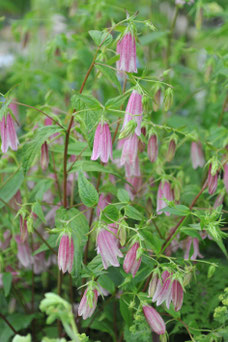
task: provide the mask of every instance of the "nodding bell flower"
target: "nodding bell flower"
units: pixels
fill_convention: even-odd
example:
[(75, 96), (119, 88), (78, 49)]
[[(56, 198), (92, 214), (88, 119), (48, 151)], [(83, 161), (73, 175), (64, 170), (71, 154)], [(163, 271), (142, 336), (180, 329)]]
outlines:
[(224, 174), (223, 179), (226, 191), (228, 194), (228, 164), (227, 162), (224, 166)]
[(153, 307), (149, 306), (143, 306), (143, 309), (144, 315), (146, 319), (152, 330), (153, 331), (157, 334), (160, 335), (165, 334), (166, 330), (166, 327), (164, 321), (160, 315)]
[(177, 280), (172, 280), (172, 273), (167, 272), (169, 271), (164, 271), (162, 274), (162, 281), (158, 279), (155, 292), (151, 301), (156, 302), (157, 307), (158, 306), (165, 302), (168, 310), (171, 302), (172, 301), (174, 305), (175, 311), (179, 311), (181, 309), (183, 301), (183, 289), (179, 281)]
[[(166, 180), (163, 184), (162, 180), (159, 185), (157, 197), (157, 214), (159, 215), (163, 213), (160, 210), (166, 207), (167, 207), (167, 205), (165, 201), (162, 199), (164, 198), (169, 201), (173, 201), (174, 200), (173, 191), (172, 191), (170, 183), (167, 181)], [(165, 212), (166, 217), (167, 216), (171, 216), (169, 212)]]
[(134, 177), (126, 177), (127, 182), (131, 184), (131, 186), (128, 184), (125, 185), (125, 188), (128, 192), (131, 199), (132, 200), (134, 200), (135, 196), (137, 196), (140, 191), (141, 189), (142, 191), (142, 177), (132, 176)]
[(127, 273), (131, 273), (134, 278), (141, 264), (141, 259), (140, 257), (137, 261), (137, 252), (139, 247), (140, 247), (139, 243), (135, 242), (131, 248), (130, 248), (125, 257), (123, 265), (124, 271)]
[(121, 159), (120, 161), (120, 165), (123, 166), (124, 164), (128, 164), (132, 165), (136, 161), (138, 150), (138, 138), (136, 134), (132, 134), (132, 135), (125, 139), (124, 140), (122, 151)]
[(71, 273), (73, 265), (74, 251), (74, 246), (73, 239), (66, 234), (63, 234), (61, 238), (58, 251), (58, 266), (60, 271), (61, 269), (63, 273), (67, 272)]
[(205, 161), (203, 153), (202, 146), (200, 142), (192, 142), (191, 147), (191, 155), (192, 165), (193, 169), (197, 169), (199, 167), (203, 167), (205, 163)]
[(49, 162), (48, 146), (46, 141), (42, 144), (41, 149), (41, 167), (43, 171), (47, 169)]
[(127, 125), (129, 121), (134, 120), (136, 121), (137, 125), (135, 129), (135, 134), (139, 136), (141, 135), (141, 126), (143, 109), (142, 102), (142, 96), (136, 91), (134, 89), (129, 99), (126, 109), (126, 111), (124, 119), (123, 126), (121, 131), (125, 130), (124, 129)]
[(100, 156), (100, 160), (104, 163), (108, 163), (109, 157), (112, 161), (112, 141), (111, 134), (109, 129), (109, 125), (106, 122), (102, 123), (100, 122), (97, 127), (96, 130), (94, 139), (93, 150), (91, 158), (91, 160), (97, 160)]
[(16, 235), (15, 238), (17, 244), (18, 250), (17, 256), (20, 263), (23, 267), (27, 268), (31, 268), (31, 267), (33, 263), (32, 253), (27, 241), (23, 242), (22, 241), (20, 235)]
[(129, 32), (124, 35), (122, 39), (118, 41), (117, 46), (117, 52), (120, 56), (120, 57), (116, 64), (117, 69), (119, 72), (122, 71), (128, 72), (137, 73), (136, 60), (136, 48), (135, 37)]
[(118, 246), (118, 240), (115, 236), (115, 235), (108, 231), (102, 228), (98, 233), (97, 238), (97, 253), (101, 255), (103, 265), (106, 270), (109, 266), (119, 267), (120, 265), (118, 260), (117, 257), (123, 257), (123, 255), (120, 250)]
[(170, 140), (170, 141), (166, 157), (166, 160), (169, 162), (171, 162), (175, 155), (176, 149), (176, 143), (175, 139), (174, 139)]
[(139, 177), (141, 176), (139, 162), (138, 155), (135, 160), (135, 162), (134, 160), (131, 164), (129, 163), (125, 163), (125, 175), (127, 178), (130, 177)]
[(28, 234), (27, 225), (27, 221), (25, 218), (24, 220), (21, 214), (19, 218), (20, 222), (20, 230), (21, 234), (20, 237), (22, 242), (25, 242), (26, 238), (27, 240)]
[(1, 128), (1, 135), (2, 143), (1, 148), (3, 153), (5, 153), (7, 152), (9, 147), (11, 147), (12, 150), (16, 151), (19, 143), (17, 137), (15, 128), (13, 120), (10, 114), (9, 113), (5, 119), (5, 116), (4, 116), (0, 124)]
[(193, 245), (193, 253), (190, 259), (192, 260), (196, 260), (198, 258), (196, 257), (203, 258), (203, 255), (200, 253), (199, 248), (199, 242), (198, 238), (193, 238), (189, 237), (187, 240), (186, 248), (184, 256), (184, 259), (189, 259), (189, 255), (192, 243)]
[(147, 149), (148, 157), (151, 162), (155, 162), (157, 160), (158, 152), (158, 140), (156, 135), (154, 134), (150, 136), (148, 143)]
[[(83, 317), (84, 320), (92, 316), (95, 310), (97, 305), (98, 295), (98, 291), (95, 289), (91, 290), (93, 291), (88, 291), (88, 289), (86, 289), (80, 302), (78, 309), (78, 315)], [(88, 299), (88, 297), (89, 293), (90, 295)]]
[(210, 163), (208, 174), (208, 191), (211, 196), (214, 192), (215, 192), (217, 188), (218, 176), (218, 172), (216, 171), (215, 175), (212, 175), (212, 166)]
[(154, 295), (157, 287), (158, 280), (158, 276), (155, 274), (154, 274), (151, 279), (149, 285), (148, 289), (148, 293), (149, 297), (153, 298)]

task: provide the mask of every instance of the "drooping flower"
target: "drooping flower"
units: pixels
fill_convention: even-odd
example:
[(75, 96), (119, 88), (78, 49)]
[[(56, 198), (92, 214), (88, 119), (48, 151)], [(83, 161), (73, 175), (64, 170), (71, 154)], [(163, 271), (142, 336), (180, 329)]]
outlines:
[(107, 205), (111, 203), (111, 196), (110, 194), (104, 195), (102, 192), (101, 195), (100, 195), (97, 207), (97, 216), (100, 216), (100, 211), (104, 209)]
[(18, 249), (17, 256), (19, 261), (23, 267), (27, 268), (31, 268), (31, 266), (33, 262), (32, 253), (27, 241), (23, 242), (22, 243), (20, 235), (16, 235), (15, 238), (17, 245)]
[(46, 141), (42, 144), (41, 149), (41, 167), (43, 171), (48, 167), (49, 161), (48, 146)]
[(125, 163), (125, 176), (128, 177), (134, 177), (132, 176), (140, 177), (141, 175), (140, 171), (139, 160), (138, 156), (136, 156), (136, 159), (131, 163)]
[(226, 191), (228, 194), (228, 164), (227, 162), (224, 166), (224, 175), (223, 179)]
[(200, 253), (199, 248), (199, 242), (198, 238), (193, 238), (189, 237), (187, 240), (186, 248), (184, 256), (184, 259), (189, 259), (189, 256), (192, 243), (193, 245), (193, 253), (190, 259), (192, 260), (196, 260), (197, 258), (198, 257), (203, 258), (203, 255)]
[(139, 136), (141, 135), (141, 125), (143, 108), (142, 105), (142, 96), (136, 91), (134, 89), (129, 99), (126, 109), (126, 111), (124, 119), (123, 126), (121, 131), (123, 131), (129, 121), (134, 120), (136, 121), (137, 125), (136, 129), (135, 130), (135, 134)]
[(117, 52), (120, 56), (120, 57), (116, 64), (117, 70), (120, 71), (130, 72), (137, 73), (136, 60), (136, 48), (135, 37), (129, 32), (124, 35), (122, 39), (118, 41), (117, 46)]
[(205, 161), (203, 153), (202, 146), (200, 142), (192, 142), (191, 147), (191, 155), (192, 165), (193, 169), (197, 169), (199, 167), (203, 167), (205, 163)]
[(102, 229), (98, 232), (97, 241), (97, 253), (101, 255), (103, 265), (106, 270), (109, 266), (119, 267), (120, 265), (118, 260), (117, 257), (123, 257), (123, 255), (118, 247), (117, 242), (117, 238), (110, 232), (104, 229)]
[(127, 273), (131, 273), (134, 278), (141, 264), (141, 258), (137, 259), (137, 253), (138, 249), (140, 246), (138, 242), (134, 243), (127, 253), (124, 260), (123, 267), (125, 272)]
[(133, 177), (128, 177), (126, 178), (127, 182), (131, 184), (131, 187), (130, 185), (126, 183), (125, 188), (128, 192), (130, 196), (131, 200), (133, 200), (135, 196), (137, 196), (138, 193), (141, 189), (142, 191), (142, 177), (132, 176)]
[(80, 302), (78, 309), (78, 315), (83, 317), (84, 320), (92, 316), (96, 308), (97, 304), (98, 295), (98, 291), (95, 289), (92, 290), (92, 301), (90, 302), (87, 297), (88, 289), (86, 289)]
[(179, 281), (177, 280), (173, 280), (172, 285), (172, 301), (174, 305), (175, 311), (179, 311), (181, 309), (183, 302), (183, 289)]
[(176, 141), (174, 139), (170, 140), (170, 141), (166, 157), (166, 159), (168, 162), (172, 161), (173, 157), (174, 158), (176, 150)]
[[(173, 193), (170, 183), (167, 181), (166, 180), (163, 184), (162, 180), (159, 185), (157, 196), (157, 213), (158, 215), (162, 214), (161, 209), (162, 209), (168, 206), (167, 205), (165, 201), (162, 199), (164, 198), (168, 201), (172, 201), (174, 200)], [(169, 212), (165, 212), (166, 217), (167, 216), (171, 216)]]
[(4, 116), (1, 122), (1, 135), (2, 143), (1, 147), (3, 154), (4, 152), (5, 154), (10, 146), (12, 150), (16, 151), (19, 143), (17, 138), (16, 131), (15, 129), (13, 120), (10, 114), (9, 113), (5, 119), (5, 116)]
[(74, 246), (73, 239), (68, 236), (70, 235), (64, 234), (61, 238), (58, 251), (58, 266), (60, 270), (64, 273), (67, 271), (70, 273), (71, 273), (73, 265), (74, 250)]
[(158, 152), (158, 142), (157, 137), (154, 133), (149, 139), (147, 149), (148, 157), (151, 162), (155, 162), (157, 160)]
[(25, 242), (26, 238), (27, 240), (28, 235), (27, 224), (27, 220), (25, 219), (23, 219), (22, 215), (20, 215), (19, 220), (20, 220), (20, 224), (21, 240), (23, 242)]
[(152, 330), (153, 331), (157, 334), (160, 335), (165, 334), (166, 329), (164, 321), (160, 315), (153, 307), (149, 306), (143, 306), (143, 311), (146, 319)]
[(91, 160), (97, 160), (100, 156), (100, 158), (103, 163), (107, 163), (110, 157), (111, 161), (112, 159), (112, 141), (111, 134), (109, 129), (109, 125), (106, 123), (99, 123), (96, 130), (94, 140), (93, 148), (93, 152), (91, 158)]
[(215, 192), (217, 188), (218, 176), (218, 172), (215, 173), (215, 175), (212, 175), (211, 168), (212, 170), (212, 166), (210, 163), (208, 174), (208, 191), (210, 195), (211, 195)]
[(154, 274), (151, 279), (149, 285), (148, 289), (148, 293), (149, 297), (153, 298), (154, 295), (157, 288), (158, 278), (159, 277), (155, 274)]
[(136, 134), (132, 134), (132, 135), (125, 139), (124, 140), (124, 141), (121, 158), (120, 163), (121, 167), (122, 166), (125, 164), (129, 164), (131, 165), (136, 162), (137, 155), (138, 151), (138, 138)]

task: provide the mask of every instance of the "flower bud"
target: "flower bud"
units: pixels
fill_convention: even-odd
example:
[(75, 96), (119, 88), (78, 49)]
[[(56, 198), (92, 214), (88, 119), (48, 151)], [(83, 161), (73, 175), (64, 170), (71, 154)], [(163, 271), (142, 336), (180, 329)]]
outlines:
[(46, 140), (43, 145), (42, 143), (41, 150), (41, 167), (43, 171), (47, 169), (49, 162), (48, 146)]
[(157, 160), (158, 152), (158, 143), (157, 136), (154, 134), (149, 138), (147, 150), (149, 160), (152, 162), (155, 162)]
[(118, 71), (123, 71), (128, 72), (137, 73), (136, 60), (136, 48), (135, 37), (129, 32), (124, 35), (122, 39), (118, 41), (117, 46), (117, 52), (120, 56), (119, 60), (117, 61), (116, 66)]
[(146, 319), (152, 330), (153, 331), (157, 334), (160, 335), (165, 334), (166, 329), (165, 324), (161, 316), (160, 315), (153, 307), (149, 306), (143, 306), (143, 311)]
[(169, 87), (165, 92), (164, 104), (164, 108), (166, 112), (167, 111), (171, 108), (173, 101), (173, 92), (172, 88)]
[(173, 157), (174, 158), (176, 150), (176, 143), (175, 139), (174, 139), (170, 140), (170, 141), (166, 157), (166, 159), (168, 162), (172, 161)]
[(152, 278), (151, 279), (149, 284), (148, 293), (149, 297), (153, 298), (155, 291), (157, 287), (158, 278), (157, 274), (153, 274)]

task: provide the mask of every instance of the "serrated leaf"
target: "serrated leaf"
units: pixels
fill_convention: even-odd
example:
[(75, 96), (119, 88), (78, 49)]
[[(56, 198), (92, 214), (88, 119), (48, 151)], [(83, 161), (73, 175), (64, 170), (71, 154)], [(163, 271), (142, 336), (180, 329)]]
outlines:
[(119, 217), (119, 212), (115, 205), (109, 204), (111, 205), (106, 206), (102, 212), (102, 217), (101, 215), (102, 220), (108, 223), (113, 223), (118, 221)]
[(126, 299), (125, 300), (126, 296), (121, 296), (120, 301), (119, 299), (120, 307), (120, 311), (123, 318), (127, 325), (129, 326), (131, 325), (133, 320), (131, 311), (129, 309), (129, 305)]
[(112, 280), (106, 275), (102, 275), (98, 278), (98, 282), (101, 286), (103, 288), (111, 293), (114, 293), (115, 289), (115, 286)]
[(98, 198), (99, 200), (98, 194), (94, 186), (87, 180), (82, 171), (79, 171), (78, 176), (78, 181), (79, 195), (84, 205), (88, 207), (92, 207), (96, 205), (98, 202)]
[(143, 217), (141, 213), (135, 208), (129, 205), (127, 205), (125, 209), (125, 215), (135, 220), (141, 221)]
[(111, 98), (105, 103), (105, 107), (111, 110), (111, 108), (116, 109), (116, 108), (119, 109), (119, 108), (129, 96), (129, 94), (127, 92), (122, 95), (112, 98)]
[(12, 274), (9, 272), (5, 272), (4, 274), (3, 272), (2, 278), (3, 286), (5, 297), (7, 297), (10, 292), (12, 283)]
[(90, 29), (89, 34), (98, 47), (102, 42), (103, 47), (108, 45), (112, 42), (112, 38), (113, 39), (111, 34), (106, 32), (106, 31), (91, 30)]
[(60, 132), (64, 130), (60, 127), (54, 126), (47, 126), (41, 128), (35, 132), (35, 137), (30, 141), (25, 144), (22, 150), (22, 164), (24, 172), (25, 175), (31, 166), (36, 156), (40, 151), (42, 144), (52, 135)]
[(39, 202), (36, 202), (32, 207), (32, 211), (39, 217), (41, 221), (45, 223), (46, 222), (43, 212), (42, 207)]
[(0, 189), (0, 199), (1, 199), (5, 202), (3, 202), (0, 200), (0, 208), (2, 208), (5, 204), (3, 203), (6, 202), (7, 203), (17, 192), (19, 189), (24, 179), (23, 173), (21, 169), (19, 169), (19, 170), (8, 178), (7, 180)]
[(177, 205), (174, 207), (166, 207), (160, 210), (162, 212), (168, 212), (177, 216), (186, 216), (190, 213), (190, 209), (187, 207), (183, 205)]
[(77, 93), (72, 96), (71, 101), (74, 108), (76, 108), (76, 110), (81, 108), (82, 103), (83, 104), (89, 109), (93, 110), (102, 109), (103, 106), (102, 105), (96, 98), (90, 95), (78, 94)]
[(117, 78), (115, 70), (114, 70), (107, 66), (103, 65), (97, 65), (96, 63), (96, 68), (109, 80), (116, 86), (120, 93), (121, 91), (121, 87), (120, 83)]
[(87, 172), (99, 172), (110, 173), (116, 175), (117, 175), (116, 173), (111, 170), (107, 167), (100, 164), (94, 161), (80, 160), (81, 161), (77, 161), (73, 166), (70, 172), (71, 173), (77, 172), (80, 170)]
[(118, 198), (120, 202), (129, 202), (130, 200), (128, 192), (124, 189), (118, 189), (117, 194), (117, 198)]

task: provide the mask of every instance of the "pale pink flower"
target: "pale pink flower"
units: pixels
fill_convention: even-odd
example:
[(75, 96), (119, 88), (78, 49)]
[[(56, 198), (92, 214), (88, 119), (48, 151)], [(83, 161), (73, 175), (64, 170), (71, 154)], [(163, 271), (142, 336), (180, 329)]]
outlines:
[[(162, 180), (159, 185), (157, 196), (157, 213), (158, 215), (162, 214), (161, 209), (162, 209), (168, 206), (167, 205), (163, 198), (167, 200), (168, 201), (172, 201), (174, 200), (173, 193), (170, 183), (167, 181), (166, 180), (163, 184)], [(171, 216), (169, 212), (165, 212), (166, 217), (167, 216)]]
[(120, 56), (120, 57), (116, 64), (117, 70), (120, 71), (130, 72), (137, 73), (136, 58), (136, 48), (135, 37), (129, 32), (123, 36), (123, 37), (117, 44), (117, 52)]
[(139, 243), (136, 242), (129, 250), (126, 255), (124, 259), (123, 267), (125, 272), (127, 273), (131, 273), (134, 278), (141, 264), (141, 258), (137, 259), (137, 251), (140, 246)]
[(202, 144), (199, 142), (192, 142), (191, 147), (191, 155), (192, 165), (193, 169), (197, 169), (199, 167), (203, 167), (205, 163), (204, 154), (203, 155)]
[(63, 234), (61, 238), (58, 251), (58, 266), (60, 270), (64, 273), (67, 271), (70, 273), (71, 273), (73, 265), (74, 251), (74, 245), (72, 237), (71, 239), (67, 234)]
[(103, 265), (106, 270), (109, 266), (119, 267), (120, 265), (118, 260), (117, 257), (123, 257), (123, 255), (118, 247), (118, 241), (116, 237), (110, 232), (104, 229), (102, 229), (98, 232), (97, 239), (97, 253), (101, 255)]
[[(93, 294), (92, 303), (90, 303), (88, 301), (87, 295), (88, 289), (86, 289), (80, 302), (78, 309), (78, 315), (83, 317), (84, 320), (92, 316), (96, 308), (97, 304), (98, 295), (98, 291), (95, 289), (93, 290)], [(90, 304), (92, 305), (90, 307), (89, 303)]]
[(214, 192), (215, 192), (217, 188), (218, 177), (218, 173), (217, 171), (215, 175), (212, 175), (211, 171), (212, 167), (212, 166), (210, 163), (208, 174), (208, 191), (211, 196)]
[(132, 186), (126, 183), (125, 188), (128, 192), (130, 196), (131, 200), (133, 200), (138, 193), (142, 188), (142, 177), (138, 177), (134, 176), (132, 177), (128, 177), (126, 178), (127, 182), (131, 184)]
[(132, 135), (125, 139), (124, 140), (124, 141), (121, 158), (120, 163), (121, 167), (122, 166), (125, 164), (130, 164), (130, 165), (136, 162), (137, 155), (138, 151), (138, 138), (136, 134), (132, 134)]
[(101, 210), (102, 210), (108, 205), (111, 203), (111, 196), (110, 194), (104, 195), (102, 192), (101, 195), (100, 195), (97, 207), (97, 215), (99, 218), (100, 214)]
[(184, 259), (189, 259), (189, 255), (191, 246), (193, 243), (193, 254), (190, 259), (192, 260), (196, 260), (198, 258), (196, 257), (203, 258), (203, 255), (200, 253), (199, 248), (199, 242), (198, 238), (193, 238), (189, 237), (187, 240), (186, 249), (184, 256)]
[(27, 225), (27, 221), (25, 218), (24, 220), (21, 214), (19, 218), (20, 222), (20, 229), (21, 235), (20, 235), (22, 243), (23, 242), (25, 242), (26, 238), (27, 240), (28, 234)]
[(175, 311), (179, 311), (181, 309), (183, 302), (183, 289), (179, 281), (177, 280), (173, 280), (172, 285), (172, 301), (174, 305)]
[(3, 154), (4, 152), (5, 154), (10, 146), (12, 150), (16, 151), (19, 143), (17, 138), (16, 131), (15, 129), (13, 120), (10, 114), (9, 113), (5, 119), (5, 116), (4, 116), (1, 122), (1, 135), (2, 143), (1, 147)]
[(157, 288), (158, 280), (159, 280), (157, 275), (155, 274), (154, 274), (151, 279), (149, 285), (148, 289), (148, 293), (149, 297), (153, 298), (154, 295)]
[(228, 194), (228, 164), (227, 162), (224, 166), (224, 174), (223, 179), (226, 191)]
[(157, 334), (160, 335), (165, 334), (166, 330), (166, 329), (164, 321), (160, 315), (153, 307), (149, 306), (143, 306), (143, 311), (146, 319), (152, 330), (153, 331)]
[(148, 157), (151, 162), (155, 162), (157, 160), (158, 152), (158, 142), (157, 137), (154, 133), (154, 135), (150, 135), (152, 136), (149, 138), (147, 149)]
[(49, 159), (48, 146), (46, 141), (42, 144), (41, 149), (41, 167), (43, 171), (47, 169), (49, 163)]
[(9, 245), (12, 237), (10, 230), (6, 230), (5, 232), (4, 230), (3, 237), (3, 241), (0, 241), (0, 249), (3, 250), (7, 248), (8, 248)]
[(96, 130), (94, 139), (93, 150), (91, 158), (91, 160), (97, 160), (100, 156), (100, 158), (103, 163), (107, 163), (110, 157), (111, 161), (112, 159), (112, 140), (111, 135), (108, 124), (106, 123), (99, 123)]
[(137, 126), (135, 130), (135, 134), (139, 136), (141, 135), (141, 126), (143, 109), (142, 104), (142, 96), (136, 91), (134, 89), (129, 99), (126, 109), (126, 111), (124, 119), (123, 126), (121, 131), (123, 131), (129, 121), (134, 120), (136, 121), (137, 125)]
[(18, 249), (17, 256), (19, 261), (23, 267), (27, 268), (31, 268), (31, 267), (33, 263), (32, 253), (30, 248), (27, 242), (22, 242), (20, 236), (21, 235), (16, 235), (15, 238), (17, 245)]
[(140, 177), (141, 175), (140, 170), (139, 159), (137, 155), (136, 158), (132, 163), (125, 163), (125, 176), (128, 177), (135, 177), (133, 176)]

